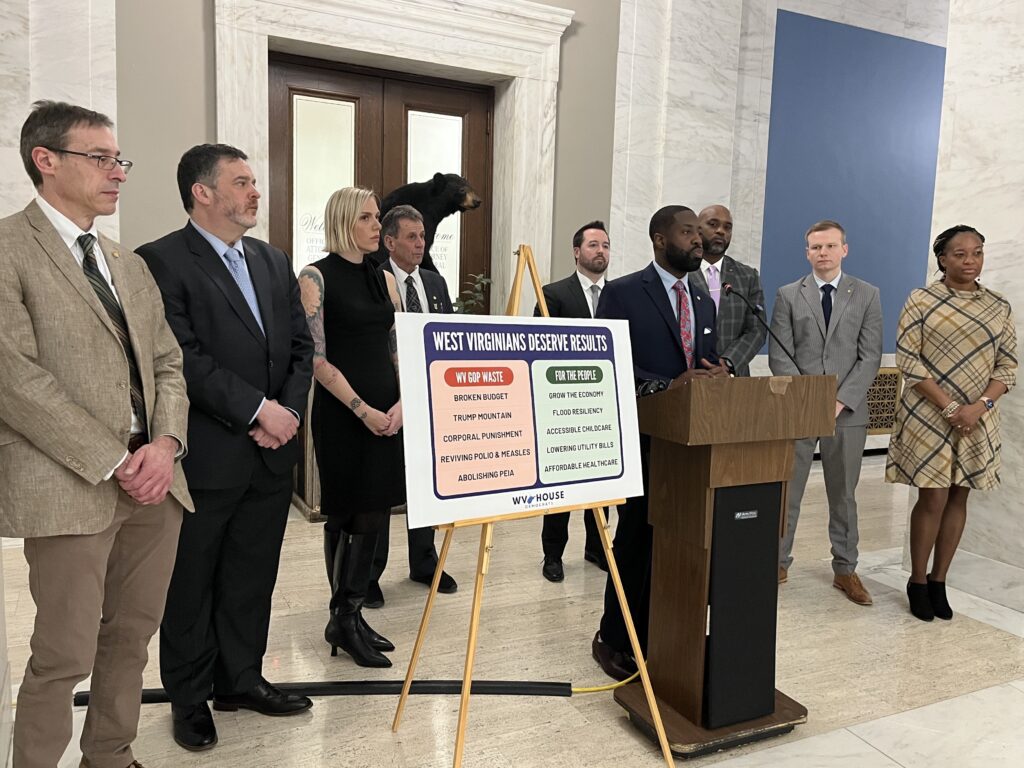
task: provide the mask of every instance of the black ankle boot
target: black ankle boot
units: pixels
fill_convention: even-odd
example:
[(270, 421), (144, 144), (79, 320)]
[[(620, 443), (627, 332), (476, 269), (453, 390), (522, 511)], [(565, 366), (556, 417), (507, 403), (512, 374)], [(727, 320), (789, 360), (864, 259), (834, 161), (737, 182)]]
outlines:
[(923, 621), (933, 621), (935, 614), (929, 595), (929, 585), (914, 583), (908, 580), (907, 591), (911, 613), (917, 618)]
[(935, 617), (945, 620), (951, 620), (953, 616), (953, 612), (947, 600), (945, 588), (945, 582), (933, 581), (929, 575), (927, 578), (927, 587), (928, 595), (933, 611)]
[(332, 584), (331, 617), (325, 631), (325, 638), (332, 648), (332, 656), (337, 655), (337, 648), (345, 650), (359, 666), (381, 668), (392, 667), (391, 661), (370, 643), (372, 636), (378, 645), (391, 644), (366, 626), (361, 614), (362, 605), (365, 598), (376, 541), (376, 535), (353, 535), (342, 532), (335, 552)]

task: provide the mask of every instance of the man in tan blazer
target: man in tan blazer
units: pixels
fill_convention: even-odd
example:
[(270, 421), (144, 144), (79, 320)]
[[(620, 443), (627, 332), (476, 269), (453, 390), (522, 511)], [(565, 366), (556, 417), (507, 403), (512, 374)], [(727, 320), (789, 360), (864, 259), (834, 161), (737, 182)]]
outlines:
[(55, 768), (72, 735), (72, 687), (91, 674), (91, 697), (81, 742), (85, 768), (126, 768), (136, 765), (130, 746), (136, 735), (148, 642), (159, 626), (184, 507), (192, 507), (178, 460), (184, 452), (188, 406), (180, 349), (166, 322), (160, 293), (141, 258), (96, 232), (95, 218), (113, 213), (130, 163), (121, 159), (110, 119), (100, 113), (63, 103), (37, 102), (21, 130), (21, 156), (39, 196), (22, 211), (0, 221), (0, 536), (22, 537), (36, 615), (30, 656), (17, 700), (13, 760), (14, 768)]

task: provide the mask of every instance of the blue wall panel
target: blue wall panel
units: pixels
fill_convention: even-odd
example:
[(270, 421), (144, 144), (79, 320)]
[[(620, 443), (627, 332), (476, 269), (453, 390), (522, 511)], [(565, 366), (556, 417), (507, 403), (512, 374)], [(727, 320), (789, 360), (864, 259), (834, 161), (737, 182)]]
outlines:
[(767, 301), (772, 304), (777, 288), (811, 272), (805, 254), (804, 231), (818, 219), (836, 219), (846, 228), (850, 250), (843, 269), (880, 287), (885, 323), (884, 352), (894, 352), (897, 316), (909, 292), (922, 283), (923, 265), (930, 252), (932, 209), (937, 158), (945, 56), (944, 48), (780, 10), (777, 21), (766, 185), (761, 270)]

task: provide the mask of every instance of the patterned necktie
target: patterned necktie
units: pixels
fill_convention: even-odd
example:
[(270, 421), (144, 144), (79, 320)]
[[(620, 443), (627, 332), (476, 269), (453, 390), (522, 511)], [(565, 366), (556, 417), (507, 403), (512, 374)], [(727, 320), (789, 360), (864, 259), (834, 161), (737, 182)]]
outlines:
[(123, 311), (106, 280), (100, 271), (94, 254), (95, 236), (87, 233), (78, 237), (77, 241), (83, 252), (83, 270), (86, 276), (111, 322), (125, 354), (129, 370), (130, 403), (137, 420), (143, 427), (147, 424), (142, 382)]
[(419, 313), (423, 311), (415, 286), (415, 281), (412, 275), (408, 275), (405, 280), (406, 287), (405, 308), (407, 312), (412, 312)]
[(680, 336), (686, 360), (687, 369), (694, 369), (694, 359), (693, 336), (690, 318), (689, 299), (686, 288), (682, 280), (678, 280), (673, 287), (678, 297), (678, 305)]
[(590, 286), (590, 290), (592, 298), (591, 305), (591, 316), (595, 318), (601, 291), (601, 287), (595, 283)]
[(720, 300), (721, 287), (718, 269), (715, 265), (709, 265), (707, 276), (707, 283), (710, 295), (713, 300), (717, 310), (719, 308)]
[(229, 248), (225, 253), (230, 272), (251, 311), (253, 316), (261, 330), (265, 333), (254, 288), (243, 256), (237, 249)]
[(833, 308), (832, 293), (836, 288), (830, 284), (824, 284), (821, 289), (822, 291), (822, 308), (825, 322), (826, 330), (829, 328), (830, 320)]

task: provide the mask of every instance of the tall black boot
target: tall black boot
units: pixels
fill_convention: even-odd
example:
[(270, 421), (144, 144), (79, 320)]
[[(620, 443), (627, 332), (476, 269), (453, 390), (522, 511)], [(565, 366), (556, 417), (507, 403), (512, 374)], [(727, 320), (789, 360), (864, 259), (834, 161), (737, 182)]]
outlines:
[(324, 554), (328, 584), (332, 589), (332, 593), (334, 588), (334, 572), (335, 554), (338, 549), (340, 539), (342, 535), (340, 531), (330, 531), (325, 524), (324, 533)]
[[(330, 531), (325, 528), (325, 559), (328, 569), (329, 582), (332, 588), (332, 596), (337, 589), (334, 565), (338, 548), (343, 536), (348, 536), (341, 531)], [(379, 651), (390, 652), (395, 650), (395, 646), (386, 638), (373, 630), (364, 619), (360, 610), (360, 626), (364, 636), (371, 647)], [(375, 560), (380, 554), (380, 549), (387, 546), (387, 539), (379, 535), (375, 547)], [(363, 607), (369, 607), (364, 598)], [(371, 571), (371, 580), (373, 575)]]
[(339, 647), (350, 655), (359, 666), (384, 668), (392, 666), (391, 661), (373, 646), (386, 644), (393, 649), (393, 644), (371, 630), (362, 618), (361, 611), (370, 575), (370, 570), (377, 537), (373, 534), (354, 535), (341, 532), (334, 558), (331, 610), (331, 618), (325, 630), (325, 639), (332, 647), (332, 656), (336, 655)]

